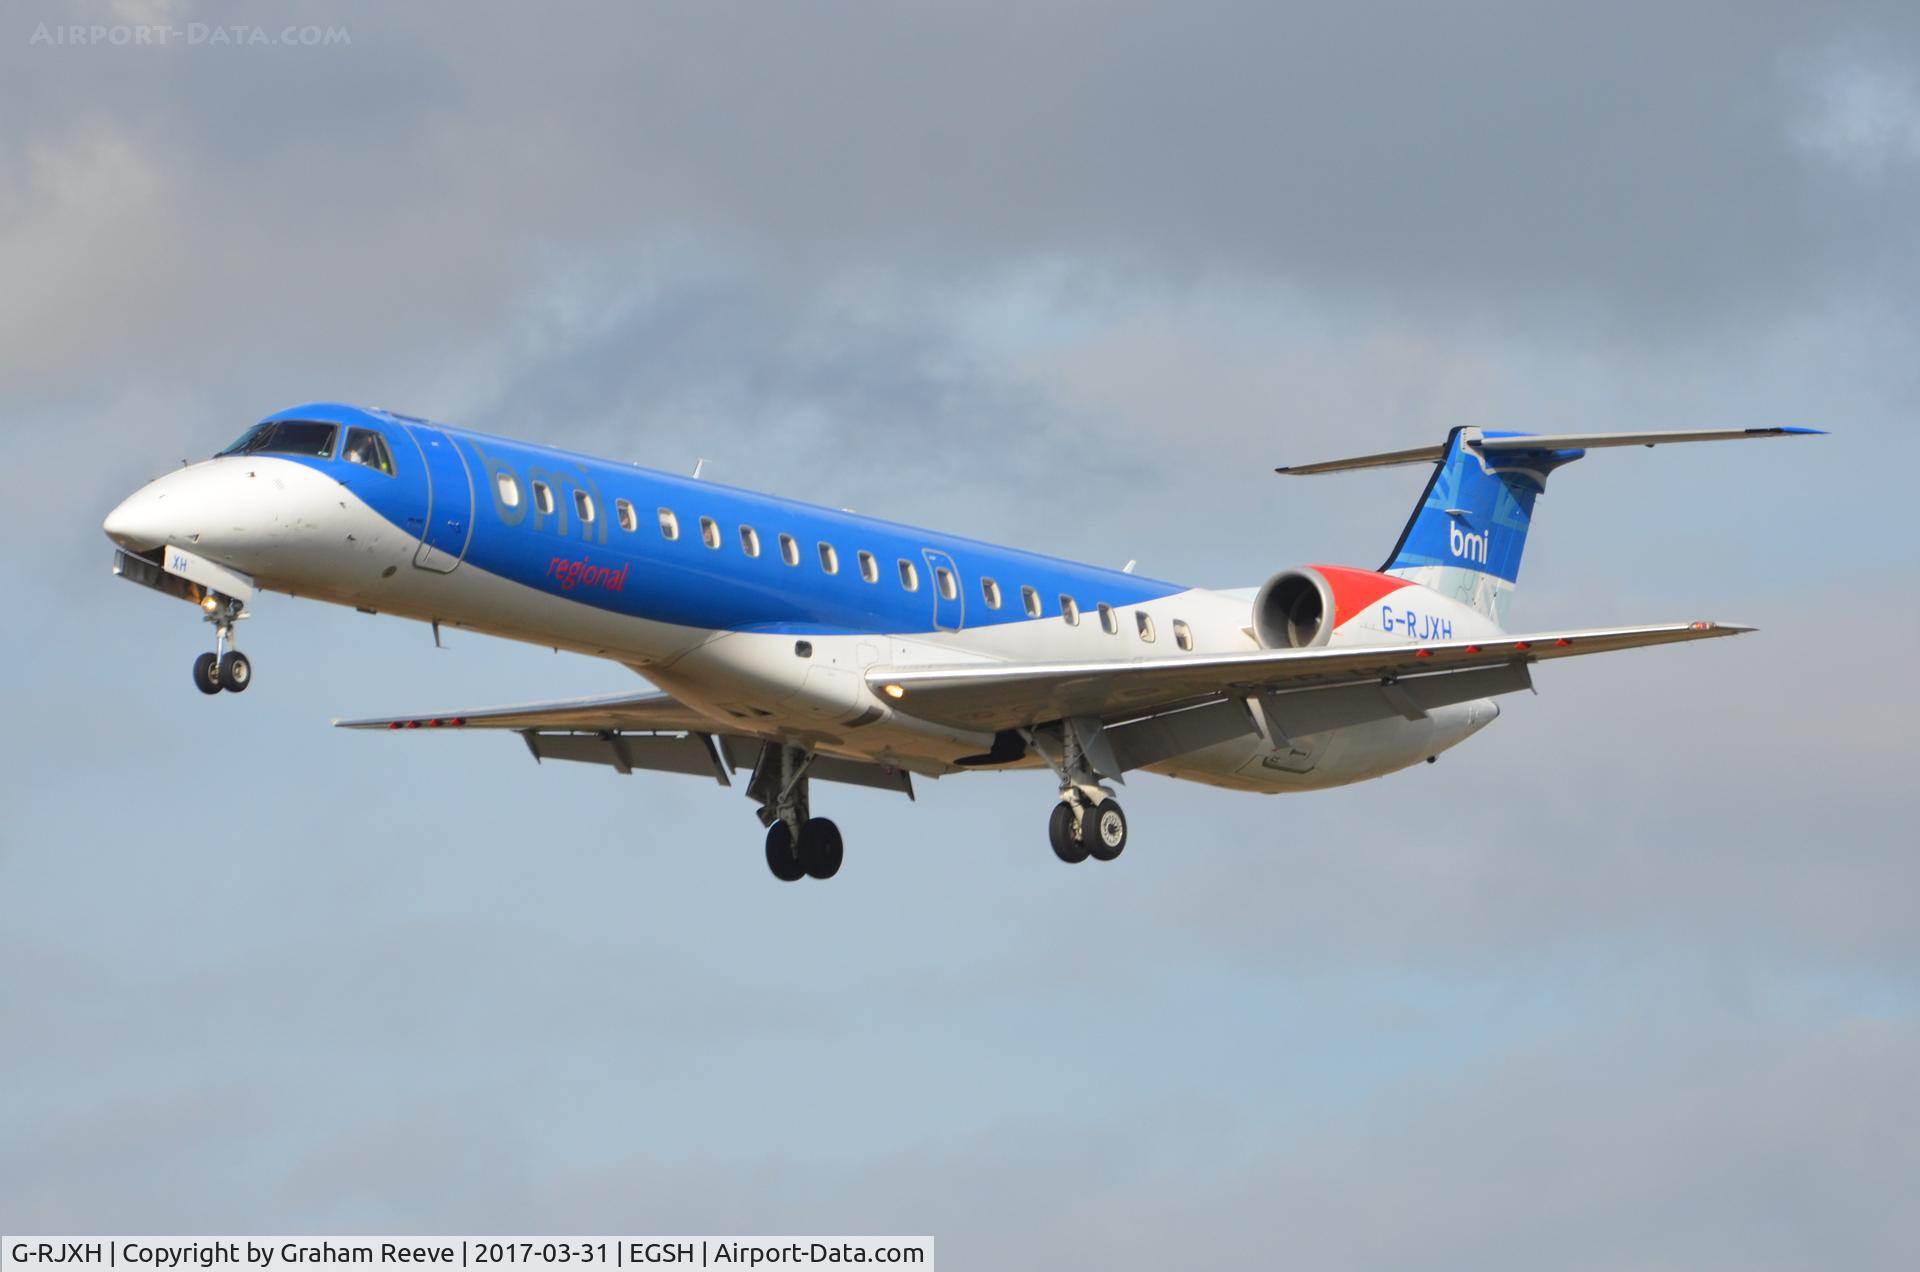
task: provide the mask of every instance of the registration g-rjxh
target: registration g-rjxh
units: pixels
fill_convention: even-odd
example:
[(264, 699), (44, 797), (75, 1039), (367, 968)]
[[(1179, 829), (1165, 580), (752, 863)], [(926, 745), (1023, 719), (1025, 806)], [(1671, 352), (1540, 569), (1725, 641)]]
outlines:
[(430, 422), (391, 411), (317, 402), (272, 414), (214, 457), (166, 474), (131, 495), (105, 519), (119, 576), (198, 606), (211, 628), (213, 648), (194, 660), (191, 682), (207, 695), (246, 690), (255, 674), (235, 635), (258, 591), (280, 592), (617, 661), (651, 684), (646, 692), (495, 707), (458, 707), (337, 724), (386, 731), (510, 729), (536, 757), (691, 775), (744, 790), (764, 827), (766, 864), (778, 879), (831, 878), (843, 864), (842, 832), (814, 808), (816, 783), (852, 783), (912, 796), (915, 781), (998, 769), (1050, 774), (1056, 791), (1046, 821), (1053, 852), (1065, 863), (1117, 859), (1129, 836), (1116, 788), (1136, 769), (1244, 792), (1295, 793), (1376, 778), (1436, 757), (1495, 721), (1499, 696), (1530, 688), (1537, 662), (1730, 635), (1751, 629), (1704, 621), (1513, 633), (1507, 617), (1536, 502), (1553, 472), (1596, 448), (1781, 437), (1817, 431), (1791, 428), (1546, 436), (1459, 427), (1439, 445), (1277, 469), (1294, 476), (1413, 464), (1432, 468), (1411, 516), (1379, 569), (1299, 564), (1244, 590), (1205, 589)]

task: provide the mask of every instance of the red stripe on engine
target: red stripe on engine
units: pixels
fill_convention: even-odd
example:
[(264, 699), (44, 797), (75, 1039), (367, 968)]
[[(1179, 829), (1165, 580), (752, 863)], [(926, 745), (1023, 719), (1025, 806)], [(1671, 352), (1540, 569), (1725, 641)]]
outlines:
[(1355, 568), (1321, 565), (1310, 566), (1325, 578), (1333, 592), (1336, 606), (1335, 628), (1342, 625), (1373, 604), (1394, 591), (1414, 585), (1406, 579)]

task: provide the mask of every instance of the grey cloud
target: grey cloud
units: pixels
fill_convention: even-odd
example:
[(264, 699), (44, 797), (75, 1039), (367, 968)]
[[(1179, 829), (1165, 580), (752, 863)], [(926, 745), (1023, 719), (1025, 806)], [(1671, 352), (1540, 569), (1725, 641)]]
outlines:
[[(351, 11), (352, 47), (308, 52), (6, 48), (9, 116), (27, 121), (8, 147), (18, 294), (6, 345), (19, 368), (72, 372), (75, 348), (119, 358), (249, 356), (267, 339), (301, 341), (321, 359), (381, 360), (386, 324), (431, 324), (450, 342), (483, 330), (541, 271), (537, 244), (703, 237), (747, 252), (761, 268), (818, 279), (882, 263), (938, 286), (1015, 255), (1085, 254), (1163, 282), (1249, 276), (1431, 313), (1590, 320), (1623, 333), (1664, 331), (1687, 316), (1735, 324), (1910, 281), (1917, 167), (1888, 160), (1883, 180), (1864, 185), (1803, 141), (1863, 127), (1834, 86), (1858, 66), (1897, 86), (1920, 54), (1906, 9), (1725, 6), (1546, 11), (1531, 5), (1322, 10), (1061, 6), (998, 24), (970, 11), (790, 9), (752, 15), (713, 6), (612, 7), (577, 18), (424, 9)], [(229, 327), (238, 341), (206, 350), (205, 335)], [(105, 290), (133, 305), (103, 316)]]

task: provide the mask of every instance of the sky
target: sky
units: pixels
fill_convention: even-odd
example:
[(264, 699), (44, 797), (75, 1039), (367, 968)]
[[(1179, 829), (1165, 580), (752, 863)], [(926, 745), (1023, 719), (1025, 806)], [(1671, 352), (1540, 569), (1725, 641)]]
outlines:
[[(0, 1231), (933, 1233), (951, 1267), (1907, 1268), (1920, 1262), (1920, 933), (1911, 813), (1916, 693), (1898, 660), (1920, 622), (1910, 518), (1920, 368), (1920, 11), (1909, 4), (868, 4), (294, 5), (257, 34), (238, 7), (131, 0), (15, 6), (0, 22), (0, 501), (7, 539), (0, 657)], [(1814, 441), (1594, 453), (1543, 497), (1511, 618), (1524, 627), (1710, 618), (1758, 626), (1742, 639), (1554, 664), (1488, 730), (1435, 764), (1341, 791), (1259, 798), (1138, 775), (1126, 785), (1131, 844), (1117, 865), (1063, 867), (1047, 849), (1045, 773), (921, 781), (917, 798), (823, 785), (814, 801), (847, 835), (847, 864), (830, 886), (771, 881), (749, 802), (698, 779), (532, 761), (513, 737), (345, 734), (330, 719), (639, 689), (620, 666), (320, 606), (263, 595), (240, 634), (256, 668), (248, 694), (202, 698), (187, 675), (208, 634), (188, 607), (114, 580), (100, 518), (129, 490), (287, 404), (350, 400), (717, 479), (1207, 586), (1247, 586), (1304, 561), (1377, 565), (1421, 490), (1411, 469), (1289, 481), (1272, 466), (1431, 443), (1460, 424), (1545, 431), (1793, 425), (1831, 430)]]

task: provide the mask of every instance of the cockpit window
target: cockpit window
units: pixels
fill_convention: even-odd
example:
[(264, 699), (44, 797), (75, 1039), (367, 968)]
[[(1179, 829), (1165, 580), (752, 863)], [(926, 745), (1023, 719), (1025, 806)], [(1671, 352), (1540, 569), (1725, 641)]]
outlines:
[(346, 435), (344, 457), (350, 462), (363, 465), (390, 476), (394, 475), (392, 459), (384, 438), (375, 431), (358, 428), (348, 428)]
[(333, 457), (337, 425), (311, 421), (282, 420), (265, 422), (255, 426), (219, 455), (232, 455), (264, 453), (280, 453), (329, 458)]

